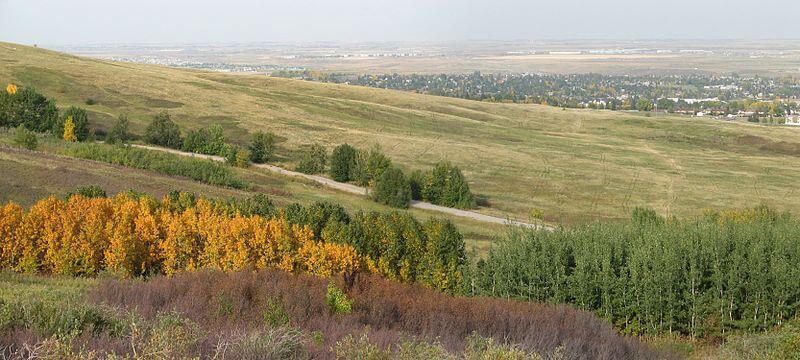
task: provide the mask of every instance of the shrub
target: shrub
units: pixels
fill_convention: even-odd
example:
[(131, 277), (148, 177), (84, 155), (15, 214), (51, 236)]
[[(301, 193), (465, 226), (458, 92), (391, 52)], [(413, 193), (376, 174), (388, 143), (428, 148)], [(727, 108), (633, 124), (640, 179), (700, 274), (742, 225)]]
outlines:
[(347, 144), (343, 144), (336, 147), (333, 151), (331, 158), (330, 176), (334, 181), (345, 182), (351, 180), (351, 172), (354, 171), (356, 164), (356, 158), (357, 152), (355, 148)]
[(271, 161), (274, 155), (276, 144), (276, 136), (272, 133), (266, 133), (259, 131), (253, 135), (249, 148), (250, 161), (257, 164), (264, 163)]
[(54, 101), (48, 99), (30, 87), (22, 87), (19, 89), (14, 85), (14, 92), (10, 91), (0, 92), (0, 126), (11, 127), (17, 127), (22, 125), (29, 130), (39, 132), (47, 132), (51, 131), (60, 135), (60, 131), (58, 117), (58, 111)]
[[(491, 298), (471, 298), (447, 295), (416, 285), (402, 284), (364, 273), (356, 279), (348, 295), (353, 300), (352, 313), (348, 315), (332, 315), (328, 309), (327, 296), (328, 279), (292, 274), (274, 270), (246, 271), (233, 273), (205, 272), (186, 273), (170, 277), (155, 276), (147, 281), (105, 280), (88, 295), (89, 300), (128, 310), (138, 309), (147, 320), (165, 311), (176, 311), (203, 327), (209, 335), (205, 351), (198, 354), (200, 358), (210, 358), (213, 352), (209, 345), (217, 344), (220, 332), (224, 336), (232, 324), (229, 317), (219, 317), (209, 309), (215, 308), (220, 293), (231, 299), (229, 312), (235, 316), (236, 329), (244, 334), (231, 337), (231, 358), (241, 358), (237, 344), (245, 334), (264, 334), (263, 304), (273, 298), (292, 320), (292, 325), (304, 334), (324, 331), (323, 345), (307, 344), (307, 358), (330, 358), (336, 354), (369, 353), (379, 352), (394, 358), (429, 358), (423, 354), (440, 354), (448, 350), (451, 354), (466, 355), (465, 348), (480, 359), (507, 352), (523, 353), (533, 356), (540, 354), (551, 359), (643, 359), (670, 358), (665, 354), (659, 354), (635, 339), (620, 336), (611, 325), (591, 314), (565, 305), (552, 305)], [(267, 331), (277, 331), (271, 338), (282, 338), (288, 327), (279, 327)], [(409, 342), (409, 333), (419, 336)], [(307, 339), (308, 335), (298, 336), (294, 339)]]
[(271, 327), (276, 327), (285, 326), (289, 325), (290, 320), (287, 314), (281, 307), (280, 303), (276, 299), (272, 298), (267, 300), (266, 306), (263, 317), (266, 324)]
[(75, 133), (75, 124), (73, 121), (72, 117), (67, 117), (64, 123), (63, 128), (63, 134), (62, 136), (64, 141), (73, 142), (77, 142), (78, 139)]
[(95, 105), (97, 103), (96, 100), (95, 100), (91, 98), (86, 98), (84, 102), (85, 104), (91, 106), (91, 105)]
[(357, 152), (355, 167), (351, 170), (350, 179), (362, 186), (373, 186), (375, 180), (381, 176), (385, 171), (392, 167), (391, 159), (381, 152), (378, 146), (375, 146), (368, 152), (361, 150)]
[(99, 186), (95, 185), (91, 185), (87, 186), (79, 187), (73, 192), (69, 192), (64, 198), (68, 200), (73, 196), (78, 195), (82, 196), (86, 198), (107, 198), (107, 192)]
[(328, 284), (327, 291), (326, 299), (328, 307), (331, 313), (335, 315), (346, 314), (350, 314), (352, 311), (352, 302), (341, 289), (332, 282)]
[(182, 144), (180, 130), (177, 124), (171, 120), (170, 115), (165, 111), (163, 111), (156, 115), (146, 129), (145, 134), (145, 141), (148, 143), (175, 149), (180, 149)]
[(326, 164), (327, 157), (325, 148), (319, 144), (313, 144), (303, 153), (303, 157), (297, 167), (297, 171), (309, 174), (315, 174), (324, 172)]
[(334, 351), (337, 359), (348, 359), (371, 360), (388, 360), (392, 357), (390, 351), (382, 349), (370, 342), (368, 334), (364, 333), (357, 340), (351, 333), (336, 343)]
[(22, 126), (20, 126), (15, 129), (15, 133), (14, 144), (29, 150), (35, 150), (38, 146), (38, 140), (36, 134)]
[(466, 209), (471, 208), (475, 206), (475, 200), (463, 175), (459, 169), (448, 162), (440, 162), (430, 171), (425, 175), (425, 179), (421, 189), (421, 195), (424, 200), (438, 205)]
[(234, 172), (223, 164), (209, 160), (197, 159), (151, 150), (129, 147), (116, 147), (99, 144), (78, 144), (66, 149), (64, 153), (70, 156), (120, 165), (130, 167), (150, 170), (169, 175), (186, 177), (198, 181), (210, 184), (242, 189), (248, 187), (247, 183), (238, 178)]
[[(71, 106), (62, 114), (59, 128), (63, 131), (57, 135), (63, 136), (66, 141), (84, 141), (88, 140), (90, 132), (87, 112), (82, 108)], [(68, 140), (66, 132), (67, 128), (67, 123), (70, 119), (72, 123), (72, 129), (75, 140)]]
[(400, 208), (407, 208), (412, 196), (411, 188), (402, 171), (397, 168), (390, 168), (384, 172), (375, 182), (374, 189), (372, 193), (372, 197), (376, 202), (390, 206)]
[(227, 152), (225, 159), (226, 164), (237, 167), (244, 168), (249, 167), (249, 155), (246, 150), (234, 145), (228, 147)]
[(211, 155), (224, 156), (230, 152), (229, 147), (225, 142), (225, 140), (222, 128), (218, 123), (208, 128), (201, 128), (197, 130), (192, 130), (188, 132), (182, 146), (183, 151), (205, 154)]
[(129, 131), (129, 122), (127, 114), (120, 114), (118, 118), (107, 137), (106, 142), (110, 144), (126, 144), (131, 138)]

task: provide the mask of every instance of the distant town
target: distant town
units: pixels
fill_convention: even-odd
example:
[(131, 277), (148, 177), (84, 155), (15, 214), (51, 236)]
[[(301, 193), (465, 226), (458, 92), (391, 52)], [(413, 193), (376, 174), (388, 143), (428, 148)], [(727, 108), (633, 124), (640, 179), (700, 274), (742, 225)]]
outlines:
[(526, 103), (537, 103), (566, 108), (582, 108), (650, 112), (660, 112), (698, 116), (710, 116), (730, 120), (745, 119), (752, 122), (795, 125), (800, 125), (800, 80), (793, 78), (774, 78), (731, 75), (646, 75), (640, 76), (585, 74), (557, 75), (553, 74), (487, 74), (483, 73), (423, 75), (417, 74), (361, 75), (338, 73), (324, 73), (306, 70), (295, 71), (281, 70), (272, 72), (272, 76), (357, 85), (484, 101)]

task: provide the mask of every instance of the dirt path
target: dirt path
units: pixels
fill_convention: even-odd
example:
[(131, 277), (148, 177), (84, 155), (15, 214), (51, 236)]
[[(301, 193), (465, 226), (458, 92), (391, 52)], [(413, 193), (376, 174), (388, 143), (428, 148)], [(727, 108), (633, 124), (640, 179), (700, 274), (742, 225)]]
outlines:
[[(436, 205), (430, 203), (417, 201), (412, 201), (409, 206), (413, 208), (444, 213), (455, 216), (467, 218), (478, 221), (506, 225), (519, 226), (529, 228), (553, 231), (554, 227), (538, 224), (532, 224), (483, 214), (475, 212)], [(265, 169), (275, 173), (308, 179), (337, 190), (358, 195), (368, 195), (368, 189), (351, 184), (338, 182), (331, 179), (316, 175), (312, 175), (289, 170), (269, 164), (252, 164), (251, 166), (257, 168)], [(153, 146), (132, 144), (133, 147), (166, 152), (184, 156), (213, 160), (214, 161), (225, 161), (224, 157), (185, 152), (177, 150)]]

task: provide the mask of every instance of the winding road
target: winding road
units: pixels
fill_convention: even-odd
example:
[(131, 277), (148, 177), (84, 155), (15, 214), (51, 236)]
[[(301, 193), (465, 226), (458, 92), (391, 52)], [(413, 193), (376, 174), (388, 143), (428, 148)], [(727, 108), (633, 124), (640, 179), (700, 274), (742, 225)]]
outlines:
[[(556, 228), (550, 226), (538, 224), (532, 224), (483, 214), (471, 211), (464, 210), (441, 206), (425, 202), (417, 201), (411, 201), (408, 207), (419, 209), (439, 212), (455, 216), (467, 218), (482, 222), (523, 227), (543, 230), (552, 231)], [(251, 164), (252, 167), (263, 169), (279, 174), (303, 178), (313, 181), (333, 189), (358, 195), (368, 195), (370, 191), (366, 188), (346, 183), (338, 182), (331, 179), (316, 175), (312, 175), (289, 170), (276, 166), (268, 164)], [(132, 147), (165, 152), (185, 156), (224, 162), (225, 158), (219, 156), (200, 154), (160, 147), (144, 145), (131, 144)]]

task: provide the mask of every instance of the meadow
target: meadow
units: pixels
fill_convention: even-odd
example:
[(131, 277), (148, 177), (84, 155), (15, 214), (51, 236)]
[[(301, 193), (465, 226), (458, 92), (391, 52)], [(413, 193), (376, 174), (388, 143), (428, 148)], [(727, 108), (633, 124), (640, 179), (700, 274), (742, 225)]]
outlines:
[(462, 169), (474, 193), (482, 200), (478, 212), (524, 220), (541, 211), (547, 221), (574, 224), (593, 219), (624, 219), (635, 206), (651, 207), (663, 215), (696, 216), (707, 208), (723, 209), (763, 204), (779, 209), (789, 209), (800, 200), (800, 194), (793, 190), (793, 179), (800, 175), (798, 129), (729, 123), (705, 119), (599, 111), (565, 110), (535, 105), (486, 103), (340, 85), (321, 84), (251, 75), (232, 75), (81, 58), (12, 44), (1, 44), (0, 49), (0, 81), (30, 85), (57, 101), (59, 106), (79, 105), (88, 109), (92, 127), (107, 131), (119, 113), (129, 113), (133, 132), (141, 134), (153, 114), (166, 109), (184, 130), (219, 123), (233, 142), (245, 143), (249, 133), (259, 130), (272, 131), (280, 136), (278, 163), (292, 168), (299, 148), (316, 141), (331, 148), (345, 141), (364, 149), (376, 144), (406, 170), (429, 168), (440, 160), (449, 160)]

